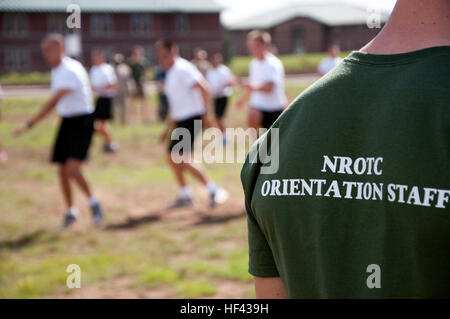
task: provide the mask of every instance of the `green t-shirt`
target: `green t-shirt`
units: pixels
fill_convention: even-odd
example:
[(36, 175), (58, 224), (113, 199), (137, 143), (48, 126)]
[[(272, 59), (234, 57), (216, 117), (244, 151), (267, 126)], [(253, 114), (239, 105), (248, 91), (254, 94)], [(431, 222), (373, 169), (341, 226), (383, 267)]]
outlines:
[[(390, 55), (375, 55), (353, 52), (337, 67), (301, 94), (257, 142), (267, 143), (269, 150), (275, 144), (277, 128), (279, 136), (279, 168), (275, 174), (263, 174), (262, 169), (270, 164), (262, 164), (269, 156), (256, 161), (247, 160), (241, 172), (247, 212), (249, 243), (249, 273), (261, 277), (281, 277), (290, 298), (341, 298), (450, 297), (450, 47), (435, 47), (409, 53)], [(251, 153), (257, 149), (254, 144)]]

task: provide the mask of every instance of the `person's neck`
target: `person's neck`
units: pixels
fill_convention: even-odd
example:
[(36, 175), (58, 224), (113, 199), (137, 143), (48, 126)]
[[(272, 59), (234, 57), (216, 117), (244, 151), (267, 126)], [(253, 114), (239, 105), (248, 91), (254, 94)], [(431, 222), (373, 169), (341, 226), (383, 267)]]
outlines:
[(450, 1), (446, 0), (398, 0), (389, 20), (377, 36), (360, 50), (360, 52), (375, 54), (396, 54), (410, 52), (432, 47), (443, 46), (450, 46), (450, 19), (449, 15), (450, 9)]
[(62, 62), (65, 57), (66, 56), (61, 56), (61, 57), (52, 67), (52, 68), (56, 68), (61, 65)]
[(269, 52), (268, 51), (264, 51), (261, 53), (262, 54), (256, 57), (257, 59), (257, 60), (261, 61), (265, 59), (265, 58)]

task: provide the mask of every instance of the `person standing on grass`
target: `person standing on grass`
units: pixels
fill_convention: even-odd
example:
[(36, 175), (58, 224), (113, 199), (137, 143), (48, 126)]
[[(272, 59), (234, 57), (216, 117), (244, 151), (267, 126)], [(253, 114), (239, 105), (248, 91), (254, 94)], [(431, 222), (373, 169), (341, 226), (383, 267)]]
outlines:
[(88, 199), (92, 213), (94, 224), (99, 225), (103, 218), (99, 201), (94, 197), (90, 187), (81, 170), (82, 164), (87, 157), (94, 130), (94, 119), (93, 115), (94, 109), (92, 102), (92, 94), (88, 75), (81, 63), (64, 55), (64, 37), (59, 34), (50, 34), (44, 38), (40, 45), (44, 59), (52, 67), (51, 74), (51, 84), (52, 96), (44, 105), (39, 113), (33, 117), (22, 127), (14, 131), (13, 135), (18, 136), (32, 128), (55, 108), (62, 119), (53, 149), (52, 162), (59, 165), (59, 176), (63, 197), (67, 208), (61, 228), (66, 228), (75, 222), (79, 213), (73, 202), (72, 193), (70, 184), (72, 180), (76, 182)]
[(138, 103), (140, 106), (140, 113), (144, 124), (150, 123), (150, 119), (149, 114), (145, 91), (145, 74), (148, 64), (148, 63), (144, 55), (144, 51), (142, 47), (138, 46), (133, 49), (132, 55), (129, 60), (128, 64), (131, 69), (131, 73), (134, 84), (134, 94), (132, 97), (130, 106), (131, 112), (134, 117), (138, 117)]
[[(228, 196), (226, 191), (220, 188), (205, 175), (204, 168), (194, 164), (185, 157), (190, 155), (196, 137), (201, 131), (201, 126), (206, 116), (206, 109), (210, 98), (208, 86), (204, 78), (194, 65), (178, 55), (178, 48), (172, 41), (157, 41), (156, 46), (157, 55), (160, 65), (166, 70), (165, 91), (168, 99), (170, 111), (170, 119), (166, 128), (160, 137), (160, 141), (166, 141), (171, 133), (171, 138), (168, 147), (167, 160), (175, 176), (179, 186), (179, 196), (169, 208), (189, 207), (193, 204), (192, 195), (185, 178), (185, 173), (189, 172), (205, 186), (210, 196), (210, 208), (225, 200)], [(173, 137), (177, 135), (181, 136), (178, 141)], [(180, 143), (188, 147), (179, 148)], [(186, 137), (190, 140), (185, 141)]]
[(281, 114), (287, 102), (287, 100), (284, 89), (284, 79), (285, 75), (283, 63), (267, 49), (270, 48), (271, 40), (270, 34), (266, 32), (257, 30), (252, 30), (247, 37), (247, 43), (250, 53), (255, 58), (251, 61), (249, 71), (249, 83), (243, 87), (247, 90), (237, 103), (237, 107), (243, 107), (250, 97), (250, 108), (248, 116), (248, 126), (255, 129), (262, 128), (268, 129)]
[(339, 57), (340, 51), (340, 49), (338, 45), (333, 44), (328, 47), (328, 55), (326, 58), (322, 59), (318, 66), (318, 73), (322, 76), (329, 72), (330, 71), (335, 67), (341, 63), (343, 59)]
[(212, 62), (211, 60), (212, 67), (208, 70), (206, 74), (206, 78), (210, 86), (214, 101), (214, 109), (216, 120), (221, 131), (223, 135), (223, 143), (226, 144), (226, 129), (224, 119), (225, 112), (227, 107), (229, 97), (232, 93), (232, 85), (236, 82), (233, 74), (229, 68), (223, 64), (223, 58), (221, 53), (215, 53), (212, 57)]
[[(261, 174), (264, 164), (246, 162), (241, 173), (247, 213), (249, 244), (249, 271), (254, 277), (257, 298), (450, 298), (450, 6), (449, 0), (398, 0), (387, 23), (374, 39), (358, 51), (354, 51), (329, 73), (303, 92), (260, 140), (279, 144), (279, 171), (273, 174)], [(277, 136), (275, 129), (279, 131), (279, 141), (270, 139), (273, 132)]]
[(113, 57), (115, 74), (117, 79), (116, 93), (114, 99), (114, 110), (118, 110), (119, 115), (120, 124), (125, 125), (127, 121), (127, 102), (130, 92), (131, 70), (129, 66), (124, 62), (124, 58), (123, 54), (117, 53)]
[(104, 140), (104, 144), (103, 151), (111, 153), (116, 152), (118, 148), (118, 144), (112, 141), (111, 133), (107, 123), (113, 119), (113, 99), (116, 92), (117, 80), (114, 69), (113, 67), (105, 62), (104, 52), (100, 50), (95, 50), (92, 55), (92, 59), (93, 65), (90, 71), (90, 75), (92, 87), (97, 96), (94, 115), (96, 120), (95, 123), (95, 130)]

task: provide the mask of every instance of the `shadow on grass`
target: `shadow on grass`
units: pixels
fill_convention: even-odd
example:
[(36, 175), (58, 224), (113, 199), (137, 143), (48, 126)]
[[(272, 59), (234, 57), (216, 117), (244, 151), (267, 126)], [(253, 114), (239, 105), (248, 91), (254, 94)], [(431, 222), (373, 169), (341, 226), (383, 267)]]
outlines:
[[(23, 235), (17, 239), (0, 241), (0, 250), (6, 249), (9, 250), (18, 250), (31, 245), (37, 242), (43, 242), (40, 240), (46, 232), (43, 230), (38, 230), (28, 234)], [(47, 238), (47, 242), (48, 241), (52, 240), (52, 238)]]
[(179, 213), (185, 211), (186, 213), (186, 220), (193, 221), (188, 223), (188, 226), (196, 226), (217, 224), (224, 223), (237, 219), (244, 218), (246, 215), (245, 210), (233, 211), (228, 213), (214, 214), (209, 214), (201, 209), (190, 208), (186, 209), (163, 209), (149, 212), (149, 213), (143, 216), (133, 217), (128, 217), (128, 219), (122, 222), (107, 225), (104, 229), (108, 231), (124, 230), (128, 230), (136, 228), (145, 224), (160, 222), (164, 216), (166, 216), (170, 213), (178, 212)]
[(199, 220), (194, 223), (193, 222), (193, 226), (207, 225), (224, 223), (237, 219), (243, 218), (247, 215), (245, 211), (241, 211), (240, 213), (236, 214), (235, 213), (231, 214), (211, 215), (202, 215)]
[(113, 224), (108, 225), (103, 229), (112, 231), (117, 230), (121, 230), (132, 229), (137, 227), (143, 224), (145, 224), (157, 222), (161, 220), (161, 215), (157, 214), (153, 214), (144, 216), (136, 217), (130, 217), (124, 222)]

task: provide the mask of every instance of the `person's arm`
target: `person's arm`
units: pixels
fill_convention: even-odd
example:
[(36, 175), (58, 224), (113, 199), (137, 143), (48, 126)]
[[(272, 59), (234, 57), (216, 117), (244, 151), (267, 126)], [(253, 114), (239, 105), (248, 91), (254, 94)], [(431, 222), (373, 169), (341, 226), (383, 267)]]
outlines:
[(244, 94), (241, 96), (237, 102), (237, 107), (239, 108), (243, 107), (250, 97), (252, 92), (257, 92), (257, 91), (265, 93), (269, 93), (273, 90), (275, 85), (274, 82), (267, 82), (260, 86), (253, 86), (249, 84), (245, 84), (242, 86), (246, 89), (245, 90)]
[(169, 134), (175, 125), (175, 121), (170, 118), (167, 121), (167, 122), (166, 126), (164, 130), (161, 134), (159, 138), (159, 142), (162, 143), (164, 143), (167, 139)]
[(283, 283), (280, 277), (258, 277), (254, 276), (254, 282), (256, 298), (261, 299), (287, 299), (288, 297), (287, 292)]
[(30, 129), (36, 124), (48, 115), (48, 114), (56, 105), (61, 98), (72, 91), (67, 89), (63, 89), (58, 91), (46, 102), (38, 113), (28, 121), (27, 121), (25, 125), (19, 128), (13, 132), (13, 136), (18, 136), (23, 133)]
[(197, 81), (193, 86), (193, 88), (199, 89), (201, 93), (205, 108), (207, 109), (209, 107), (210, 103), (210, 98), (211, 98), (210, 94), (209, 85), (203, 80), (199, 81)]
[(267, 82), (260, 86), (254, 86), (248, 85), (248, 90), (253, 91), (257, 91), (265, 93), (269, 93), (273, 90), (275, 85), (274, 82)]
[(194, 85), (193, 88), (199, 89), (201, 93), (205, 108), (205, 111), (203, 117), (202, 115), (203, 124), (204, 128), (208, 128), (212, 127), (212, 125), (207, 115), (207, 109), (208, 109), (210, 105), (211, 97), (209, 87), (205, 80), (199, 80), (201, 81), (197, 81)]

